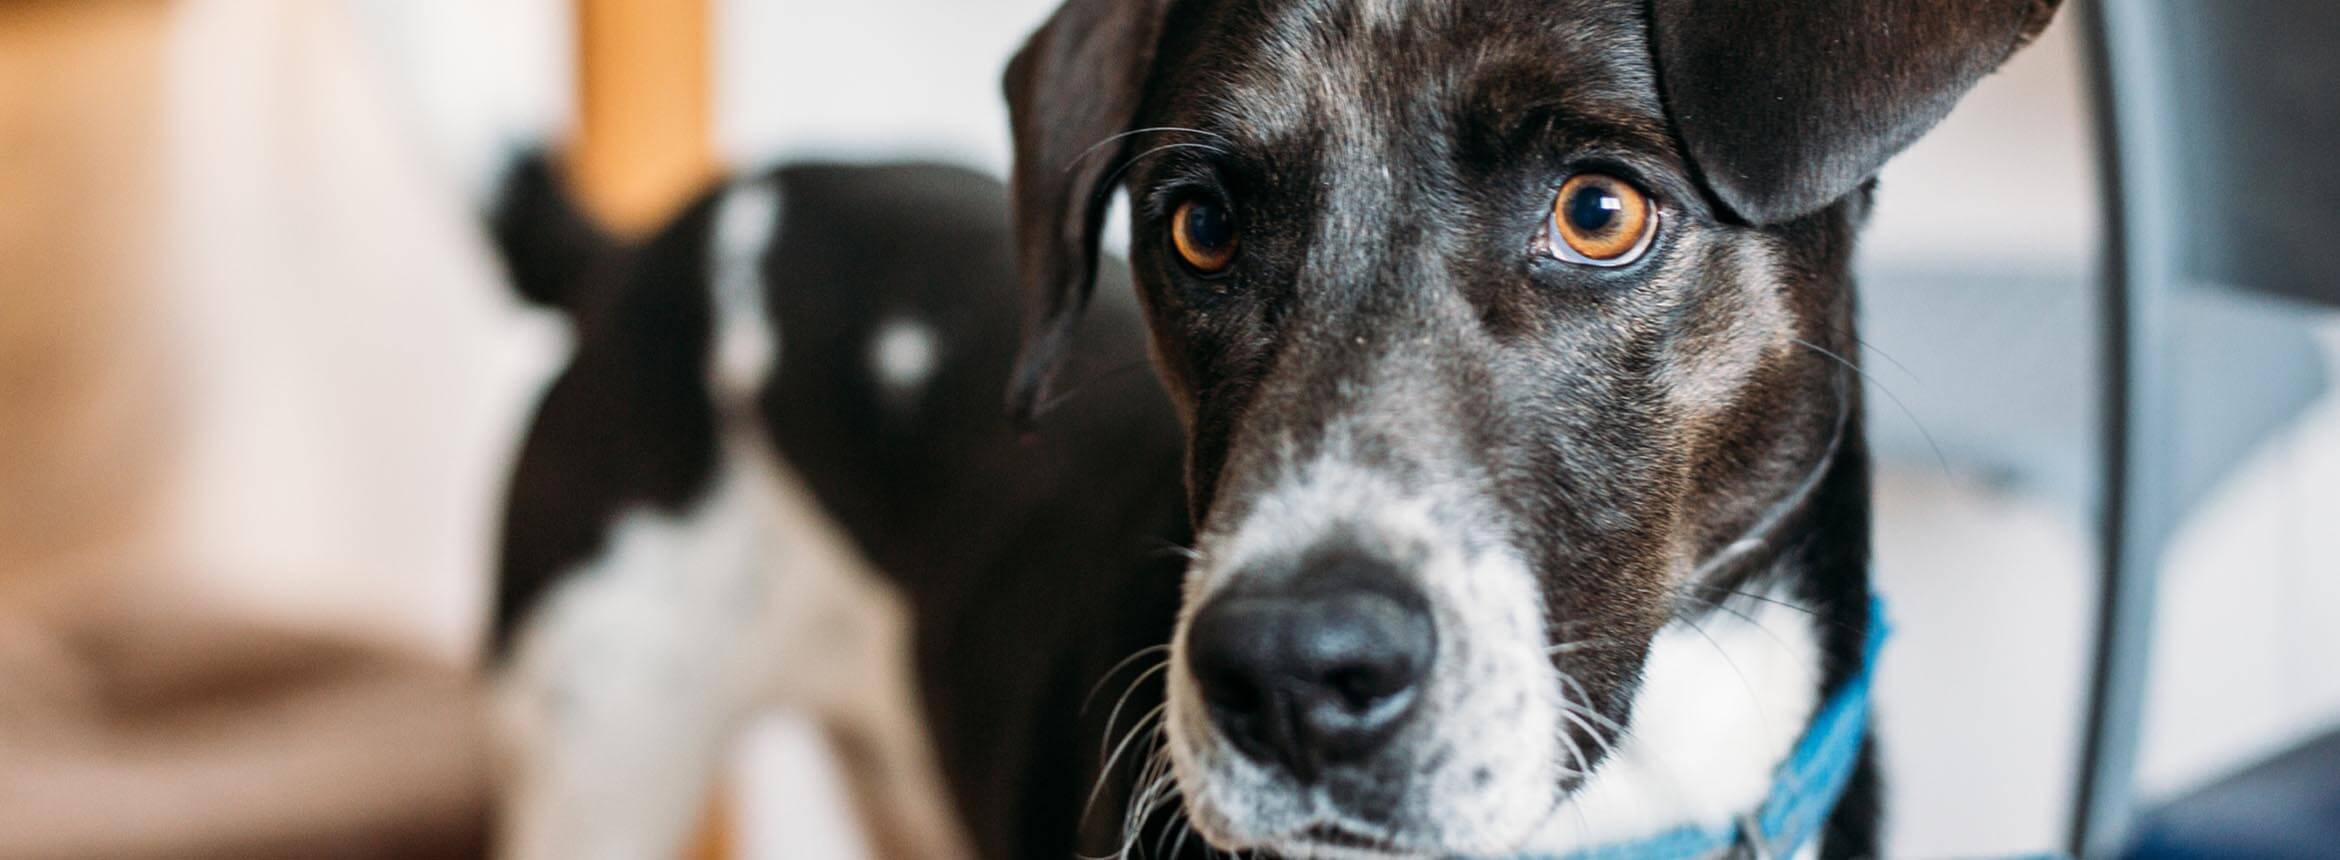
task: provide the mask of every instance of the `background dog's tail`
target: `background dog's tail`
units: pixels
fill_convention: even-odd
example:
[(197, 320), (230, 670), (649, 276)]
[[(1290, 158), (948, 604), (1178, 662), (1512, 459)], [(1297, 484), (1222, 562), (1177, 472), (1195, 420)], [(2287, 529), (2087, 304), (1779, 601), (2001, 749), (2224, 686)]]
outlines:
[(624, 243), (601, 228), (578, 203), (569, 186), (544, 151), (536, 150), (522, 155), (507, 172), (490, 215), (491, 233), (515, 288), (527, 301), (564, 310), (573, 309), (584, 291), (585, 282), (623, 251)]

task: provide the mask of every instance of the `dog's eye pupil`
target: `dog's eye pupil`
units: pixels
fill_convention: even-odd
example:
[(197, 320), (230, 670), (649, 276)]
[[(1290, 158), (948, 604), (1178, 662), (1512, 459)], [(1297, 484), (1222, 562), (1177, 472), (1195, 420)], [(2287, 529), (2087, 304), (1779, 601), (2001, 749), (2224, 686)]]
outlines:
[(1217, 202), (1204, 199), (1194, 199), (1182, 203), (1173, 215), (1171, 232), (1174, 249), (1185, 264), (1201, 274), (1216, 274), (1225, 270), (1232, 262), (1237, 247), (1237, 229), (1231, 214)]
[(1206, 248), (1220, 248), (1232, 242), (1232, 226), (1223, 209), (1214, 204), (1205, 203), (1188, 207), (1186, 220), (1188, 234), (1198, 246)]
[(1566, 204), (1568, 221), (1580, 232), (1596, 234), (1604, 232), (1617, 222), (1619, 212), (1625, 204), (1617, 195), (1599, 187), (1586, 187), (1574, 194)]

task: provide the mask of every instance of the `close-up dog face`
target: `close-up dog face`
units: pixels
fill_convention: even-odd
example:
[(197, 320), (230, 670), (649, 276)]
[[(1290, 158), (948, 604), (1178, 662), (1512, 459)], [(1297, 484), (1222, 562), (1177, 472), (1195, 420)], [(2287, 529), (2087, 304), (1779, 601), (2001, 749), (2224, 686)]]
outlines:
[[(1119, 183), (1132, 200), (1131, 264), (1150, 318), (1157, 368), (1189, 427), (1189, 506), (1200, 534), (1168, 670), (1167, 748), (1188, 819), (1217, 847), (1296, 853), (1485, 854), (1515, 849), (1599, 771), (1604, 756), (1631, 728), (1650, 643), (1669, 622), (1770, 571), (1763, 542), (1842, 449), (1856, 401), (1848, 256), (1874, 167), (1946, 110), (1958, 91), (2044, 23), (2053, 3), (1943, 3), (1881, 14), (1838, 3), (1806, 3), (1817, 22), (1778, 24), (1692, 2), (1297, 2), (1069, 4), (1010, 69), (1027, 267), (1062, 282), (1085, 279), (1103, 201)], [(1022, 386), (1044, 383), (1052, 327), (1082, 301), (1078, 288), (1044, 295)], [(1051, 75), (1077, 65), (1088, 93), (1060, 90)], [(1918, 36), (1875, 36), (1914, 23)]]
[(1203, 532), (1171, 675), (1170, 748), (1198, 825), (1236, 846), (1309, 839), (1420, 850), (1488, 852), (1510, 848), (1601, 760), (1653, 635), (1671, 616), (1698, 562), (1737, 531), (1797, 480), (1829, 442), (1843, 369), (1794, 345), (1831, 343), (1844, 318), (1843, 283), (1812, 280), (1791, 239), (1715, 219), (1666, 132), (1643, 22), (1632, 4), (1598, 3), (1561, 13), (1568, 27), (1526, 27), (1499, 4), (1229, 4), (1166, 41), (1162, 77), (1137, 125), (1191, 130), (1140, 134), (1132, 167), (1133, 251), (1166, 379), (1193, 427), (1189, 480)]

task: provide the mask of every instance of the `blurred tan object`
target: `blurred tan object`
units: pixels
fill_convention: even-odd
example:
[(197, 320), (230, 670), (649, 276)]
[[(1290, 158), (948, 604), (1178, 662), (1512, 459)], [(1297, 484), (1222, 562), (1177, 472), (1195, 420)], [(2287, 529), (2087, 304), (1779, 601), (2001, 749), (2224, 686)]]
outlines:
[[(268, 521), (246, 489), (266, 485), (276, 439), (239, 437), (220, 411), (298, 412), (290, 391), (264, 378), (242, 399), (223, 342), (249, 353), (291, 331), (314, 332), (322, 296), (360, 278), (275, 276), (303, 294), (277, 315), (188, 313), (189, 306), (247, 311), (253, 298), (286, 306), (247, 271), (200, 264), (226, 254), (282, 259), (269, 240), (332, 254), (331, 232), (369, 231), (441, 241), (436, 256), (462, 258), (465, 212), (457, 197), (439, 208), (440, 231), (375, 218), (403, 213), (348, 177), (382, 160), (380, 147), (330, 153), (322, 135), (301, 142), (337, 117), (311, 103), (260, 97), (274, 124), (214, 108), (235, 86), (219, 86), (221, 67), (256, 69), (255, 79), (337, 82), (314, 68), (352, 61), (315, 34), (330, 5), (298, 0), (239, 19), (202, 0), (25, 0), (0, 3), (0, 260), (0, 476), (0, 858), (357, 857), (477, 856), (489, 796), (479, 695), (463, 661), (461, 603), (431, 608), (432, 580), (477, 585), (478, 564), (409, 569), (369, 598), (375, 622), (343, 624), (311, 603), (242, 599), (222, 583), (246, 581), (256, 593), (347, 590), (349, 566), (301, 547), (367, 553), (350, 527), (318, 529), (319, 516)], [(324, 220), (316, 210), (238, 221), (234, 214), (299, 198), (304, 188), (370, 216)], [(461, 558), (461, 529), (409, 529), (399, 539)], [(238, 28), (277, 47), (224, 58), (201, 47)], [(238, 123), (229, 157), (187, 145), (205, 123)], [(406, 466), (396, 449), (436, 437), (375, 436), (389, 467)], [(383, 392), (362, 374), (334, 378), (349, 399)], [(224, 166), (236, 184), (223, 197), (191, 180)], [(296, 339), (282, 356), (330, 371)], [(195, 86), (182, 76), (190, 54), (210, 67)], [(493, 285), (492, 266), (474, 249), (476, 280)], [(460, 400), (433, 421), (483, 412)], [(380, 488), (348, 481), (334, 491), (364, 497)], [(328, 407), (327, 426), (366, 417)], [(228, 271), (213, 294), (190, 285)], [(348, 111), (347, 91), (316, 93)], [(402, 283), (424, 267), (413, 265), (383, 282)], [(219, 551), (226, 540), (247, 541), (245, 552)], [(253, 558), (285, 563), (238, 568)]]
[(0, 3), (0, 259), (8, 262), (0, 272), (0, 596), (40, 571), (122, 555), (151, 524), (171, 422), (152, 296), (139, 289), (153, 280), (160, 187), (160, 68), (168, 5), (158, 0)]
[(712, 78), (707, 0), (577, 0), (579, 128), (566, 154), (566, 166), (584, 204), (610, 229), (637, 236), (660, 225), (719, 172), (712, 142)]
[(418, 109), (383, 75), (383, 45), (356, 28), (349, 3), (311, 0), (179, 0), (169, 70), (167, 253), (162, 294), (174, 344), (173, 385), (185, 405), (185, 427), (162, 536), (179, 577), (254, 616), (390, 643), (466, 666), (476, 661), (505, 472), (536, 390), (559, 356), (559, 327), (522, 309), (503, 277), (462, 185), (422, 142)]
[(421, 858), (482, 856), (489, 808), (484, 733), (472, 680), (444, 665), (341, 637), (297, 633), (158, 603), (147, 596), (93, 591), (77, 604), (0, 616), (0, 781), (0, 858)]

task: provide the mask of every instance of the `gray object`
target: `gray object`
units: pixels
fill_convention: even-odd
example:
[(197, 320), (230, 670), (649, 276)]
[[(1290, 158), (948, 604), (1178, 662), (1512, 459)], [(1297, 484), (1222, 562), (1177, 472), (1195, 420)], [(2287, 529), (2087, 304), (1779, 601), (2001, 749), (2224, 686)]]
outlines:
[(2167, 535), (2180, 519), (2186, 500), (2296, 408), (2298, 391), (2321, 388), (2315, 356), (2250, 358), (2199, 336), (2202, 321), (2232, 312), (2272, 322), (2305, 316), (2265, 297), (2340, 304), (2340, 173), (2329, 152), (2340, 132), (2332, 107), (2340, 79), (2340, 7), (2321, 0), (2101, 0), (2091, 22), (2106, 174), (2107, 273), (2104, 297), (2106, 394), (2101, 413), (2104, 475), (2101, 556), (2104, 570), (2094, 677), (2071, 847), (2081, 857), (2112, 857), (2131, 845), (2137, 815), (2132, 782), (2153, 617), (2155, 577)]

